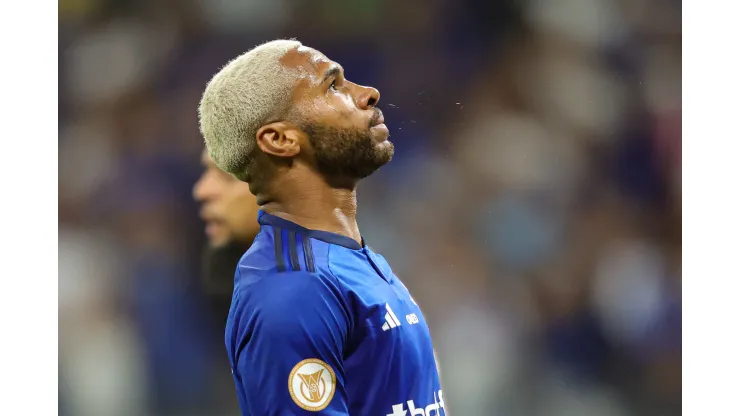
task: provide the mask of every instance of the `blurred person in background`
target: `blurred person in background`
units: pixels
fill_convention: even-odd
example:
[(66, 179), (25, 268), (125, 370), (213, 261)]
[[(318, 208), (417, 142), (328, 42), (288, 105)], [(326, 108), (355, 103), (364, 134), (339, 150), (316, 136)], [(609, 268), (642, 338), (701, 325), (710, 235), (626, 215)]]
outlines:
[(234, 272), (239, 260), (248, 249), (259, 229), (257, 218), (258, 207), (254, 196), (250, 191), (248, 185), (218, 168), (205, 150), (200, 158), (204, 170), (193, 188), (193, 196), (201, 206), (200, 216), (204, 220), (208, 243), (203, 256), (203, 275), (205, 290), (211, 301), (216, 318), (222, 323), (227, 317), (233, 292)]
[(308, 414), (321, 411), (325, 414), (432, 414), (443, 415), (444, 403), (429, 330), (419, 307), (383, 257), (367, 248), (357, 225), (357, 183), (390, 161), (395, 151), (382, 113), (376, 106), (380, 97), (376, 88), (360, 86), (345, 79), (343, 69), (320, 52), (293, 40), (278, 40), (263, 44), (237, 57), (215, 75), (206, 88), (199, 108), (201, 129), (215, 164), (248, 183), (260, 206), (261, 231), (247, 254), (240, 261), (236, 273), (234, 294), (226, 330), (226, 343), (243, 415)]

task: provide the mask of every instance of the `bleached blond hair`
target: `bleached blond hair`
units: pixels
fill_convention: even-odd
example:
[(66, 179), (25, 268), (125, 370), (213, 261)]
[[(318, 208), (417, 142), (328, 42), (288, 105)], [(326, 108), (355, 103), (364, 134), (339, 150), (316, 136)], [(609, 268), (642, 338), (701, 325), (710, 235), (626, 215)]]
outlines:
[(255, 47), (226, 64), (207, 84), (198, 108), (200, 130), (211, 158), (220, 169), (233, 174), (241, 180), (248, 181), (252, 175), (250, 171), (255, 153), (257, 131), (264, 125), (280, 120), (290, 109), (292, 90), (298, 80), (299, 71), (283, 66), (280, 61), (286, 53), (302, 45), (299, 41), (282, 39), (268, 42)]

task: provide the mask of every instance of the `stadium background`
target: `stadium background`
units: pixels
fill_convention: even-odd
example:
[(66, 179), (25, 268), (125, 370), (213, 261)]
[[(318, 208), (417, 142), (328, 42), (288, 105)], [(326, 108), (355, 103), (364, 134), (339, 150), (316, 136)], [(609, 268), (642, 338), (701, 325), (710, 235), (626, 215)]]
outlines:
[(191, 194), (202, 148), (196, 117), (197, 102), (207, 80), (224, 62), (258, 43), (280, 37), (295, 37), (342, 63), (350, 80), (377, 87), (397, 151), (394, 161), (361, 185), (359, 221), (367, 243), (386, 257), (426, 312), (438, 352), (447, 401), (457, 416), (494, 415), (603, 416), (680, 414), (681, 380), (681, 2), (676, 0), (531, 0), (511, 1), (271, 0), (60, 0), (59, 205), (59, 305), (60, 413), (66, 415), (238, 415), (228, 368), (224, 368), (223, 328), (213, 324), (198, 284), (203, 232)]

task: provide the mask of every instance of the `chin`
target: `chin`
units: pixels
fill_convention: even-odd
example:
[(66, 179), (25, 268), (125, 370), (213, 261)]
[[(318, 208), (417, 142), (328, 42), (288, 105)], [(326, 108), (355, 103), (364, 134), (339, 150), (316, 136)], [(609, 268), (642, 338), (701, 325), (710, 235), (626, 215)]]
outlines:
[(232, 239), (231, 239), (227, 237), (219, 237), (215, 238), (209, 238), (208, 240), (208, 244), (210, 248), (217, 249), (222, 248), (228, 246), (232, 243)]
[(385, 160), (381, 164), (381, 166), (386, 164), (391, 161), (394, 155), (395, 151), (395, 147), (393, 143), (389, 140), (385, 140), (385, 141), (378, 143), (376, 147), (378, 150), (379, 158)]
[(376, 148), (385, 153), (390, 151), (392, 154), (394, 150), (394, 145), (387, 137), (381, 141), (376, 142)]

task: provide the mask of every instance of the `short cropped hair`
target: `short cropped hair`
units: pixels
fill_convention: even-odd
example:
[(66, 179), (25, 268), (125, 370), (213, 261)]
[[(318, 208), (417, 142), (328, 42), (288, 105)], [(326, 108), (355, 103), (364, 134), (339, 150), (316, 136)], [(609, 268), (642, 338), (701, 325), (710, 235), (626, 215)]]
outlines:
[(302, 45), (297, 40), (275, 40), (260, 45), (239, 56), (224, 66), (207, 84), (198, 108), (200, 130), (209, 153), (215, 164), (221, 169), (232, 174), (242, 181), (249, 182), (254, 173), (250, 171), (254, 161), (256, 146), (256, 133), (262, 126), (279, 120), (290, 111), (292, 89), (298, 80), (299, 72), (283, 66), (279, 61), (288, 52)]

